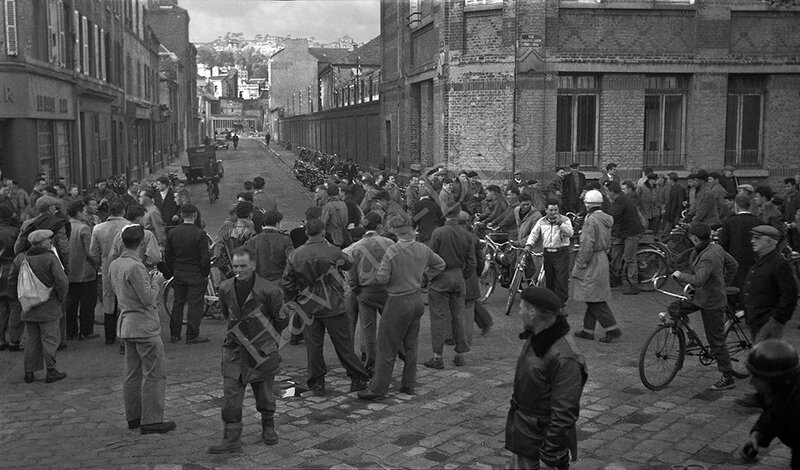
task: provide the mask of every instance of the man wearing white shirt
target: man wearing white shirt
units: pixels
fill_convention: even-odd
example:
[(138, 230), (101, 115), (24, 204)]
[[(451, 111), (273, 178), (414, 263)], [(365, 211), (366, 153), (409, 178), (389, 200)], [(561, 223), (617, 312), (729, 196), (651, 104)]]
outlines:
[(559, 214), (559, 201), (549, 200), (546, 207), (546, 215), (538, 220), (531, 231), (526, 243), (526, 250), (530, 251), (540, 240), (543, 247), (543, 259), (546, 282), (546, 287), (555, 293), (561, 301), (563, 307), (568, 297), (569, 259), (569, 252), (570, 238), (574, 233), (571, 221), (566, 216)]

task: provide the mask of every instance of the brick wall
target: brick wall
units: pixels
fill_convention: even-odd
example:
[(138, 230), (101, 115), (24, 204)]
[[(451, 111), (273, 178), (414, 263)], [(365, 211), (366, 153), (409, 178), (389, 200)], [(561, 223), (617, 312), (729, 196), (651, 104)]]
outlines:
[(604, 168), (607, 163), (614, 162), (624, 168), (641, 168), (643, 159), (644, 111), (645, 76), (641, 75), (617, 74), (604, 74), (601, 79), (601, 85), (599, 119), (599, 156), (598, 168)]
[(687, 98), (687, 146), (686, 169), (721, 169), (724, 165), (725, 131), (727, 100), (727, 74), (695, 74), (690, 81), (690, 86)]
[(800, 75), (784, 75), (782, 76), (772, 76), (768, 83), (765, 105), (765, 116), (763, 133), (764, 139), (764, 166), (771, 169), (770, 176), (770, 183), (773, 188), (782, 188), (782, 178), (789, 176), (794, 176), (800, 172), (800, 107)]
[(749, 11), (747, 12), (732, 12), (731, 17), (730, 50), (732, 54), (783, 55), (790, 55), (797, 56), (800, 52), (800, 12), (778, 11)]
[(677, 10), (644, 10), (562, 9), (559, 16), (558, 43), (558, 50), (565, 52), (591, 52), (625, 54), (677, 54), (690, 53), (694, 47), (694, 12)]

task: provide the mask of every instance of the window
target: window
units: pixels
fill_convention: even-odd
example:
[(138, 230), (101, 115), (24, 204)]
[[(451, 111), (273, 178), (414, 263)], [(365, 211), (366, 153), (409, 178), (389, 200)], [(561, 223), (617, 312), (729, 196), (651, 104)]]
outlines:
[(725, 164), (743, 167), (757, 167), (761, 165), (761, 160), (765, 80), (764, 76), (729, 76), (726, 125)]
[(47, 57), (49, 62), (56, 65), (63, 66), (66, 64), (65, 51), (65, 40), (63, 2), (60, 0), (48, 0), (46, 7), (47, 37), (47, 42), (48, 52)]
[(5, 0), (4, 3), (5, 10), (4, 11), (6, 43), (6, 51), (7, 55), (14, 56), (18, 54), (17, 22), (16, 19), (16, 0)]
[(40, 173), (45, 173), (46, 178), (50, 181), (54, 180), (53, 158), (54, 154), (53, 129), (53, 121), (45, 120), (37, 120), (37, 127), (38, 159)]
[(682, 167), (684, 163), (684, 139), (686, 91), (688, 87), (688, 79), (682, 76), (660, 75), (648, 76), (645, 92), (643, 162), (643, 167)]
[(106, 46), (107, 42), (107, 34), (104, 29), (100, 29), (100, 78), (104, 81), (108, 81), (107, 72), (107, 51)]
[(89, 29), (88, 20), (86, 16), (81, 17), (81, 41), (82, 49), (81, 70), (85, 75), (89, 75), (90, 72), (89, 67)]
[(54, 121), (55, 129), (55, 152), (57, 175), (59, 177), (64, 177), (70, 180), (70, 148), (68, 126), (68, 121)]
[(597, 100), (598, 80), (596, 76), (580, 75), (563, 75), (558, 78), (556, 146), (558, 166), (565, 166), (577, 161), (583, 166), (595, 166), (596, 159), (598, 111)]
[(99, 27), (95, 24), (92, 28), (92, 40), (93, 54), (92, 67), (93, 75), (96, 79), (101, 77), (100, 68), (100, 52)]
[(74, 71), (79, 74), (81, 70), (81, 44), (80, 40), (81, 22), (81, 18), (79, 13), (76, 9), (73, 13), (73, 26), (74, 42), (73, 51)]
[(503, 4), (503, 0), (464, 0), (464, 2), (465, 6), (480, 5), (482, 5)]

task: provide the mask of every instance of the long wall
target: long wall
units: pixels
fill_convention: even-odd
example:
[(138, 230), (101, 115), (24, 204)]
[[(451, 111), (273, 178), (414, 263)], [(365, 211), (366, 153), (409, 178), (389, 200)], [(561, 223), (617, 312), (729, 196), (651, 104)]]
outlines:
[(280, 140), (291, 142), (293, 146), (300, 146), (330, 154), (336, 154), (341, 158), (353, 158), (356, 163), (362, 166), (375, 167), (384, 162), (388, 171), (398, 171), (385, 159), (380, 150), (381, 132), (380, 103), (376, 101), (368, 103), (287, 118), (279, 120)]

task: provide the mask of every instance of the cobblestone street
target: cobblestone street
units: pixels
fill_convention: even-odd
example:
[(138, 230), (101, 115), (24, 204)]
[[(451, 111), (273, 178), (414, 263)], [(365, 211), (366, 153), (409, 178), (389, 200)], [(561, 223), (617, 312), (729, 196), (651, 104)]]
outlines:
[[(169, 344), (168, 320), (162, 311), (162, 331), (169, 363), (165, 419), (177, 421), (177, 430), (167, 434), (143, 436), (127, 429), (122, 400), (122, 359), (116, 347), (103, 345), (101, 340), (73, 342), (58, 356), (59, 366), (69, 377), (55, 384), (45, 384), (40, 372), (35, 383), (23, 384), (22, 353), (0, 352), (0, 445), (3, 468), (156, 468), (160, 469), (241, 468), (502, 468), (510, 454), (503, 449), (505, 420), (511, 394), (515, 362), (523, 342), (516, 336), (521, 330), (518, 315), (501, 315), (507, 291), (499, 287), (487, 303), (496, 323), (488, 336), (477, 337), (465, 367), (452, 366), (453, 349), (445, 349), (445, 370), (431, 370), (421, 365), (431, 354), (429, 317), (425, 314), (421, 325), (417, 396), (397, 394), (398, 379), (386, 399), (374, 403), (358, 400), (329, 343), (325, 344), (328, 367), (327, 397), (280, 397), (276, 417), (279, 444), (265, 447), (260, 440), (259, 418), (249, 388), (245, 399), (244, 448), (240, 453), (220, 456), (207, 455), (206, 448), (218, 441), (222, 434), (220, 352), (224, 329), (222, 321), (203, 320), (203, 332), (212, 342), (200, 345)], [(625, 298), (617, 288), (611, 305), (625, 334), (617, 344), (578, 341), (590, 369), (578, 421), (579, 459), (572, 468), (583, 470), (612, 469), (788, 469), (789, 450), (776, 440), (755, 465), (744, 466), (734, 452), (746, 438), (757, 415), (744, 413), (732, 401), (751, 390), (746, 380), (738, 380), (735, 390), (713, 393), (706, 390), (719, 376), (715, 366), (702, 366), (690, 357), (676, 379), (663, 391), (651, 392), (641, 384), (636, 366), (639, 350), (669, 299), (653, 292)], [(227, 152), (221, 200), (212, 209), (206, 201), (198, 204), (214, 235), (242, 181), (260, 173), (267, 178), (267, 191), (274, 191), (285, 216), (283, 229), (293, 228), (310, 202), (309, 192), (297, 185), (285, 168), (294, 156), (274, 145), (268, 154), (260, 141), (243, 140), (238, 153)], [(287, 346), (281, 350), (283, 361), (275, 384), (288, 395), (305, 380), (305, 346)], [(573, 332), (580, 328), (584, 305), (569, 301), (566, 310)], [(786, 326), (786, 339), (800, 346), (797, 318)], [(202, 195), (201, 185), (195, 185), (193, 195)], [(692, 324), (701, 329), (698, 314)]]

